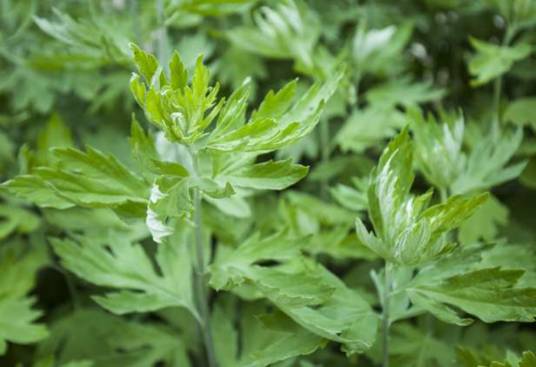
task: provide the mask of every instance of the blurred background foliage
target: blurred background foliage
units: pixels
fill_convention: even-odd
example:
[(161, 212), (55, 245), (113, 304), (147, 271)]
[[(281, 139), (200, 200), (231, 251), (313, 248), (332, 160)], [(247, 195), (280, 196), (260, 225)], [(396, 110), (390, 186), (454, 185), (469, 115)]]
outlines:
[[(341, 86), (329, 103), (317, 129), (301, 143), (276, 153), (311, 165), (310, 176), (295, 189), (278, 194), (261, 194), (250, 200), (254, 213), (271, 211), (272, 215), (235, 219), (207, 211), (206, 220), (219, 240), (228, 244), (240, 241), (254, 228), (264, 232), (283, 227), (300, 234), (314, 234), (312, 247), (320, 259), (351, 285), (375, 301), (372, 289), (364, 279), (375, 265), (373, 254), (351, 247), (353, 218), (366, 208), (366, 176), (388, 140), (410, 120), (437, 118), (454, 126), (463, 115), (465, 127), (458, 139), (468, 165), (451, 169), (469, 172), (463, 182), (436, 176), (451, 168), (448, 162), (434, 161), (423, 142), (417, 187), (424, 190), (430, 184), (457, 193), (492, 189), (493, 198), (460, 229), (459, 238), (463, 243), (510, 241), (519, 253), (519, 261), (534, 259), (536, 232), (536, 142), (536, 61), (534, 56), (536, 3), (530, 0), (379, 0), (293, 1), (227, 0), (61, 0), (4, 0), (0, 2), (0, 174), (3, 181), (54, 158), (49, 153), (50, 147), (90, 145), (113, 154), (127, 165), (132, 164), (127, 141), (132, 113), (144, 120), (129, 91), (128, 82), (133, 70), (127, 42), (132, 41), (157, 54), (164, 65), (176, 48), (190, 69), (201, 52), (226, 96), (247, 78), (253, 79), (253, 103), (268, 91), (298, 77), (301, 86), (331, 79), (338, 65), (345, 63), (347, 72)], [(84, 360), (99, 356), (95, 366), (148, 366), (158, 361), (166, 365), (180, 365), (175, 331), (187, 331), (186, 320), (164, 313), (145, 320), (119, 318), (100, 311), (86, 298), (92, 286), (74, 278), (58, 265), (45, 238), (63, 231), (125, 225), (109, 212), (73, 209), (66, 214), (54, 209), (38, 209), (4, 191), (0, 193), (0, 324), (16, 308), (28, 308), (21, 320), (39, 318), (49, 328), (37, 327), (5, 348), (0, 325), (0, 366), (51, 366), (74, 360), (83, 361), (63, 366), (85, 366)], [(457, 353), (467, 366), (514, 359), (513, 355), (536, 345), (535, 331), (515, 324), (476, 324), (463, 330), (436, 322), (434, 335), (427, 334), (421, 327), (426, 318), (394, 327), (394, 366), (453, 366)], [(280, 366), (357, 365), (330, 348), (309, 357)], [(380, 357), (374, 348), (358, 365), (372, 365)], [(136, 238), (138, 229), (131, 227), (128, 235)]]

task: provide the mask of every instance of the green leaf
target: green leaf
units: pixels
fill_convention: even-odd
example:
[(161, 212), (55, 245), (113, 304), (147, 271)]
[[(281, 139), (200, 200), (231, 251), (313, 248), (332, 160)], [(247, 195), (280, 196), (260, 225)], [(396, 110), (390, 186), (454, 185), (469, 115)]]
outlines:
[(506, 225), (508, 222), (509, 212), (508, 208), (492, 195), (490, 195), (489, 199), (480, 207), (475, 211), (473, 215), (466, 220), (460, 227), (459, 234), (459, 238), (462, 243), (467, 244), (473, 243), (481, 239), (490, 242), (495, 239), (499, 233), (499, 228)]
[(36, 301), (35, 297), (26, 296), (34, 285), (36, 272), (44, 264), (45, 253), (39, 249), (32, 249), (26, 254), (21, 251), (23, 243), (6, 243), (0, 249), (0, 284), (0, 355), (6, 354), (7, 342), (22, 344), (31, 344), (48, 337), (47, 328), (42, 324), (35, 322), (42, 316), (42, 312), (31, 308)]
[(114, 313), (121, 314), (136, 312), (148, 312), (174, 306), (184, 307), (197, 317), (197, 313), (193, 303), (191, 276), (191, 264), (186, 243), (189, 231), (182, 230), (167, 241), (159, 245), (156, 256), (159, 272), (154, 267), (152, 261), (139, 244), (133, 244), (121, 234), (111, 234), (106, 241), (84, 237), (80, 237), (73, 239), (51, 239), (52, 245), (56, 253), (60, 256), (63, 266), (85, 280), (103, 287), (114, 288), (115, 292), (107, 293), (103, 296), (94, 296), (93, 299), (102, 306)]
[(405, 107), (414, 106), (423, 103), (441, 99), (446, 92), (441, 89), (437, 89), (433, 87), (431, 82), (413, 82), (408, 78), (399, 78), (399, 79), (382, 84), (369, 90), (366, 95), (367, 101), (372, 105), (387, 109), (399, 106)]
[[(125, 25), (119, 25), (116, 18), (108, 17), (101, 12), (100, 17), (95, 16), (77, 20), (57, 9), (52, 9), (57, 21), (50, 21), (44, 18), (35, 16), (34, 21), (41, 30), (61, 43), (61, 53), (54, 58), (55, 63), (73, 64), (79, 67), (97, 67), (110, 64), (126, 64), (127, 52), (126, 46), (127, 40)], [(49, 47), (54, 47), (48, 43)]]
[(0, 300), (0, 355), (4, 354), (7, 348), (6, 341), (21, 344), (27, 344), (34, 343), (48, 336), (47, 328), (43, 325), (33, 323), (43, 314), (31, 308), (35, 302), (35, 298), (29, 297), (27, 298), (8, 298)]
[(243, 367), (262, 367), (271, 365), (275, 363), (285, 361), (294, 357), (310, 354), (327, 344), (324, 339), (302, 328), (282, 313), (274, 313), (276, 314), (263, 315), (255, 317), (250, 314), (246, 316), (243, 322), (243, 328), (244, 336), (246, 341), (244, 347), (241, 358), (236, 366)]
[(419, 305), (439, 318), (447, 322), (460, 321), (453, 314), (453, 308), (446, 312), (442, 306), (439, 313), (438, 303), (453, 306), (477, 317), (484, 322), (513, 321), (529, 322), (534, 321), (536, 314), (536, 288), (515, 288), (516, 283), (523, 274), (523, 270), (503, 270), (496, 267), (476, 270), (442, 279), (438, 282), (427, 281), (426, 276), (416, 278), (413, 285), (406, 289), (412, 301), (415, 295), (419, 301)]
[[(151, 54), (144, 51), (134, 43), (130, 43), (129, 46), (133, 54), (133, 59), (140, 73), (145, 79), (146, 83), (151, 84), (153, 83), (153, 78), (157, 72), (159, 65), (157, 60), (155, 56)], [(177, 66), (176, 60), (172, 59), (173, 66)]]
[(0, 240), (5, 239), (13, 233), (30, 233), (39, 227), (41, 221), (39, 217), (27, 210), (16, 206), (12, 204), (8, 205), (0, 204)]
[(221, 172), (216, 178), (222, 181), (228, 182), (232, 185), (246, 188), (276, 190), (282, 190), (292, 185), (305, 177), (308, 171), (307, 167), (293, 163), (289, 160), (283, 161), (268, 161), (256, 164), (245, 165), (241, 167), (228, 166), (226, 170)]
[(375, 341), (378, 319), (366, 301), (356, 291), (349, 288), (334, 275), (321, 266), (317, 265), (308, 270), (314, 272), (324, 282), (335, 289), (332, 295), (326, 302), (316, 305), (294, 305), (283, 303), (276, 303), (281, 310), (303, 327), (316, 334), (328, 339), (342, 343), (346, 354), (360, 353), (370, 348)]
[(519, 367), (536, 367), (536, 356), (533, 352), (527, 351), (523, 353), (522, 359), (519, 365)]
[(491, 187), (513, 179), (520, 175), (526, 165), (526, 161), (523, 161), (508, 165), (508, 163), (515, 154), (519, 147), (523, 138), (523, 134), (521, 128), (513, 132), (509, 131), (496, 131), (492, 130), (488, 135), (475, 137), (476, 141), (472, 149), (468, 155), (464, 171), (458, 176), (451, 186), (451, 191), (455, 194), (464, 194), (480, 190), (485, 190)]
[(368, 205), (368, 201), (366, 192), (368, 191), (368, 184), (367, 180), (354, 178), (352, 181), (354, 185), (353, 187), (341, 184), (338, 185), (330, 189), (330, 192), (334, 199), (342, 206), (354, 211), (362, 211), (367, 209)]
[(218, 360), (223, 367), (262, 367), (290, 359), (297, 356), (310, 354), (326, 344), (325, 340), (303, 329), (286, 316), (280, 312), (266, 313), (265, 307), (250, 305), (245, 305), (241, 314), (239, 328), (235, 328), (231, 321), (234, 317), (234, 309), (226, 308), (216, 305), (212, 315), (212, 321), (215, 346)]
[(70, 147), (74, 146), (71, 132), (59, 115), (56, 113), (50, 117), (44, 130), (41, 131), (37, 139), (37, 156), (40, 163), (46, 164), (48, 159), (53, 158), (50, 149), (56, 147)]
[(246, 273), (250, 265), (265, 260), (278, 260), (276, 261), (290, 260), (299, 255), (302, 247), (306, 245), (301, 238), (290, 239), (287, 234), (282, 232), (262, 239), (259, 234), (254, 234), (242, 243), (240, 247), (230, 252), (218, 256), (211, 268), (211, 278), (210, 283), (214, 288), (219, 289), (229, 286), (233, 282), (238, 283), (242, 282), (243, 274)]
[(474, 79), (470, 82), (474, 86), (479, 86), (489, 82), (509, 71), (514, 63), (528, 57), (532, 51), (532, 45), (525, 43), (518, 43), (512, 46), (499, 46), (470, 37), (470, 41), (476, 52), (469, 62), (469, 70)]
[(268, 118), (275, 119), (280, 119), (291, 106), (292, 101), (295, 97), (297, 85), (297, 80), (293, 81), (288, 83), (282, 88), (279, 91), (275, 92), (271, 89), (267, 94), (257, 110), (252, 113), (251, 120), (260, 120)]
[(89, 207), (115, 207), (125, 204), (144, 205), (148, 197), (148, 188), (144, 181), (126, 168), (116, 158), (88, 147), (86, 153), (72, 148), (57, 148), (52, 151), (52, 156), (57, 164), (50, 167), (37, 167), (31, 175), (19, 176), (3, 184), (12, 192), (18, 196), (34, 202), (42, 206), (62, 209), (77, 205)]
[[(257, 235), (249, 238), (246, 242), (236, 249), (220, 255), (211, 267), (211, 277), (210, 284), (217, 289), (239, 290), (243, 286), (254, 287), (256, 297), (263, 296), (269, 300), (294, 321), (311, 332), (324, 338), (343, 343), (345, 349), (349, 354), (363, 351), (370, 348), (375, 338), (377, 319), (367, 302), (356, 292), (348, 288), (336, 277), (320, 265), (307, 261), (299, 256), (300, 250), (305, 244), (302, 239), (288, 238), (286, 234), (281, 233), (262, 239)], [(281, 265), (270, 267), (255, 265), (264, 260), (277, 261)]]
[(438, 366), (443, 367), (449, 367), (453, 366), (452, 362), (455, 358), (455, 354), (448, 342), (440, 338), (436, 335), (432, 335), (426, 331), (408, 324), (393, 325), (392, 331), (390, 351), (392, 355), (391, 363), (394, 365), (418, 367)]
[(357, 153), (361, 153), (369, 148), (376, 147), (386, 139), (390, 138), (397, 134), (397, 129), (403, 127), (405, 122), (403, 114), (395, 109), (381, 107), (381, 106), (372, 105), (362, 109), (358, 109), (354, 110), (345, 123), (335, 136), (335, 141), (343, 151), (351, 151)]
[(511, 122), (515, 125), (520, 126), (530, 126), (534, 132), (536, 129), (536, 116), (534, 116), (534, 112), (536, 109), (536, 97), (523, 97), (515, 100), (508, 105), (504, 113), (504, 120)]
[[(55, 362), (45, 367), (62, 366), (76, 363), (82, 359), (88, 362), (94, 361), (94, 366), (112, 367), (117, 366), (148, 367), (160, 363), (171, 366), (191, 367), (187, 353), (188, 340), (184, 337), (184, 329), (167, 327), (158, 322), (150, 321), (135, 321), (122, 318), (96, 308), (81, 307), (73, 312), (69, 312), (54, 320), (51, 326), (51, 335), (38, 346), (37, 356), (55, 356)], [(175, 312), (179, 311), (174, 307)]]
[(299, 210), (298, 215), (308, 217), (319, 224), (330, 226), (353, 223), (352, 222), (354, 214), (338, 206), (317, 198), (307, 193), (296, 191), (290, 191), (285, 195), (290, 205)]

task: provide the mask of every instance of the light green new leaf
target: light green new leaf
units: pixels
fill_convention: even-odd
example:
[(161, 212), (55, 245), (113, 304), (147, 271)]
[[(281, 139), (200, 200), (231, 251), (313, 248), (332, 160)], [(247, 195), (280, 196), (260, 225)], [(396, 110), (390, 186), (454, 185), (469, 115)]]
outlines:
[(320, 23), (316, 14), (306, 7), (305, 3), (301, 1), (284, 0), (273, 9), (267, 6), (262, 7), (253, 14), (255, 25), (235, 28), (226, 34), (235, 46), (266, 57), (294, 59), (298, 63), (310, 70), (313, 65), (313, 50), (320, 34)]
[(404, 129), (388, 146), (384, 151), (376, 168), (372, 175), (368, 193), (369, 215), (374, 228), (375, 234), (369, 233), (360, 219), (356, 219), (356, 230), (358, 238), (362, 243), (378, 255), (391, 262), (407, 265), (413, 265), (426, 262), (452, 251), (455, 245), (443, 240), (443, 235), (458, 226), (473, 213), (475, 209), (485, 201), (487, 195), (483, 194), (468, 198), (457, 196), (452, 197), (444, 203), (427, 208), (431, 195), (431, 191), (415, 197), (410, 194), (410, 190), (414, 177), (412, 167), (412, 148), (407, 129)]
[(413, 26), (411, 23), (407, 22), (398, 26), (392, 25), (379, 29), (367, 29), (367, 22), (359, 22), (357, 29), (352, 42), (352, 57), (358, 69), (362, 73), (369, 73), (382, 76), (387, 75), (397, 75), (404, 69), (404, 49), (410, 40), (412, 34)]
[(322, 83), (316, 82), (299, 97), (295, 97), (295, 81), (291, 82), (276, 93), (270, 91), (266, 96), (257, 111), (253, 113), (248, 122), (235, 123), (236, 129), (222, 129), (217, 125), (215, 129), (211, 134), (207, 147), (211, 149), (226, 152), (251, 152), (259, 154), (265, 153), (289, 146), (297, 142), (311, 132), (318, 123), (324, 104), (335, 92), (344, 74), (344, 69), (340, 69), (329, 81)]
[(431, 184), (444, 191), (449, 190), (452, 184), (462, 172), (465, 166), (466, 160), (466, 156), (462, 150), (464, 133), (464, 121), (463, 116), (459, 115), (440, 114), (440, 119), (444, 122), (440, 125), (431, 114), (427, 116), (417, 109), (413, 109), (408, 112), (408, 119), (410, 119), (415, 143), (415, 153), (417, 166)]
[[(217, 97), (220, 85), (209, 86), (210, 77), (208, 68), (202, 64), (202, 57), (198, 57), (190, 83), (186, 83), (187, 77), (184, 66), (176, 53), (172, 59), (170, 65), (171, 82), (160, 72), (161, 68), (153, 63), (154, 56), (144, 52), (135, 45), (131, 45), (139, 71), (144, 77), (145, 83), (137, 73), (131, 79), (131, 91), (139, 105), (143, 108), (149, 121), (163, 131), (168, 141), (188, 145), (196, 144), (196, 150), (208, 149), (212, 151), (227, 152), (254, 152), (258, 154), (270, 152), (295, 143), (309, 133), (317, 124), (324, 104), (335, 91), (343, 74), (343, 70), (338, 71), (327, 83), (316, 83), (298, 98), (294, 98), (296, 82), (292, 82), (277, 93), (270, 92), (257, 110), (247, 122), (245, 115), (249, 94), (248, 80), (227, 99)], [(158, 77), (158, 83), (152, 81)]]
[(525, 43), (518, 43), (512, 46), (499, 46), (473, 38), (469, 39), (476, 52), (472, 57), (469, 63), (469, 72), (475, 77), (471, 83), (474, 86), (479, 86), (489, 82), (509, 71), (514, 63), (529, 56), (532, 51), (532, 45)]
[(117, 314), (154, 311), (167, 307), (178, 306), (187, 308), (193, 315), (197, 317), (193, 301), (191, 277), (191, 264), (187, 245), (188, 231), (183, 231), (171, 237), (169, 241), (158, 245), (156, 260), (161, 273), (157, 272), (151, 260), (139, 244), (133, 244), (121, 234), (111, 234), (107, 241), (85, 237), (70, 239), (51, 239), (52, 245), (56, 253), (60, 256), (63, 266), (84, 279), (97, 285), (116, 289), (118, 291), (99, 296), (93, 297), (101, 306)]
[[(484, 322), (508, 321), (527, 322), (535, 321), (536, 313), (536, 288), (517, 288), (516, 283), (523, 274), (523, 270), (503, 270), (496, 267), (476, 270), (435, 281), (426, 278), (426, 273), (414, 279), (414, 283), (406, 289), (412, 301), (416, 299), (416, 303), (443, 321), (460, 324), (460, 319), (453, 314), (454, 310), (450, 307), (455, 307), (477, 317)], [(437, 304), (444, 304), (449, 306), (450, 311), (446, 311), (444, 307)]]
[(181, 220), (190, 218), (193, 209), (193, 205), (189, 190), (190, 188), (186, 179), (179, 179), (164, 177), (159, 177), (152, 186), (148, 205), (147, 207), (145, 223), (151, 234), (155, 242), (161, 243), (164, 238), (170, 236), (174, 231), (174, 227), (182, 225)]

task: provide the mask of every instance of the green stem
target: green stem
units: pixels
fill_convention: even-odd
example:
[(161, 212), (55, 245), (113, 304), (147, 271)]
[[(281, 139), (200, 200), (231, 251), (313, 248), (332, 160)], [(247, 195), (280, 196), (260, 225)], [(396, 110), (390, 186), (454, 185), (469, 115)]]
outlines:
[(164, 0), (157, 0), (156, 5), (156, 10), (158, 26), (157, 41), (156, 50), (157, 48), (157, 57), (160, 62), (164, 68), (167, 63), (168, 58), (167, 51), (167, 29), (165, 24), (164, 13)]
[[(194, 277), (193, 281), (194, 285), (194, 292), (196, 299), (196, 304), (200, 318), (199, 325), (199, 330), (202, 337), (205, 349), (207, 362), (209, 367), (218, 367), (213, 340), (210, 319), (209, 298), (206, 275), (206, 263), (202, 231), (202, 201), (200, 187), (194, 187), (193, 191), (194, 213), (194, 241), (195, 245), (194, 250), (195, 254)], [(193, 176), (198, 176), (198, 160), (197, 153), (193, 149), (189, 149), (190, 154), (192, 161)]]
[(139, 44), (141, 40), (141, 27), (140, 22), (139, 5), (138, 0), (131, 0), (129, 8), (130, 13), (130, 17), (132, 18), (131, 28), (132, 26), (132, 32), (134, 36), (135, 41)]
[(195, 233), (195, 255), (196, 259), (194, 281), (196, 300), (199, 314), (201, 319), (200, 328), (204, 343), (209, 367), (218, 367), (216, 359), (212, 335), (212, 331), (210, 321), (210, 314), (208, 300), (208, 292), (206, 278), (205, 258), (202, 234), (202, 207), (200, 190), (196, 187), (194, 190), (194, 211)]
[(391, 275), (391, 265), (387, 260), (384, 269), (384, 282), (381, 299), (382, 303), (382, 339), (383, 367), (389, 367), (389, 344), (390, 312), (390, 301), (392, 284)]
[(443, 203), (447, 201), (449, 195), (448, 193), (448, 189), (444, 188), (439, 188), (440, 198), (440, 202)]
[[(503, 76), (501, 75), (494, 81), (493, 101), (493, 105), (492, 103), (494, 116), (493, 122), (496, 128), (500, 123), (500, 108), (501, 96), (503, 80)], [(501, 43), (501, 46), (508, 46), (512, 41), (514, 37), (517, 32), (517, 27), (514, 23), (508, 27)]]
[[(323, 119), (320, 123), (320, 127), (319, 131), (320, 133), (320, 137), (319, 142), (320, 140), (321, 161), (322, 165), (327, 165), (329, 161), (331, 153), (329, 143), (330, 145), (330, 139), (329, 124), (327, 119)], [(327, 198), (329, 186), (327, 178), (323, 178), (321, 182), (321, 193), (324, 198)]]

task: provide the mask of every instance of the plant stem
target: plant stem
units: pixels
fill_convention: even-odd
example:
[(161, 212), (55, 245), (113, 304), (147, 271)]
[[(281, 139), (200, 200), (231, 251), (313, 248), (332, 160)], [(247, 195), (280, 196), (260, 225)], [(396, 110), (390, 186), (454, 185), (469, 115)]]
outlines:
[[(202, 222), (202, 202), (201, 191), (198, 186), (193, 188), (194, 220), (194, 248), (195, 256), (193, 285), (196, 304), (200, 319), (198, 323), (199, 327), (199, 332), (203, 340), (208, 367), (218, 367), (213, 340), (210, 318), (209, 297), (206, 276), (206, 262), (203, 239)], [(188, 150), (192, 161), (192, 175), (196, 177), (199, 175), (198, 160), (197, 152), (190, 147)]]
[(383, 367), (389, 367), (389, 347), (390, 307), (390, 302), (392, 282), (391, 279), (391, 265), (387, 260), (384, 269), (384, 280), (383, 293), (381, 298), (382, 302), (382, 341), (383, 363)]
[(204, 248), (202, 234), (202, 210), (200, 189), (196, 187), (194, 190), (194, 211), (195, 233), (195, 253), (196, 261), (194, 278), (195, 292), (198, 310), (201, 318), (200, 330), (203, 338), (209, 367), (218, 367), (215, 355), (210, 320), (210, 316), (208, 300), (208, 292), (206, 284), (206, 274)]
[(439, 187), (440, 198), (440, 202), (443, 203), (447, 201), (449, 195), (448, 193), (448, 189), (446, 188), (441, 187), (440, 189)]
[[(503, 76), (501, 75), (494, 81), (493, 101), (493, 105), (492, 103), (494, 116), (493, 122), (496, 128), (500, 123), (500, 105), (502, 88), (503, 80)], [(517, 26), (513, 25), (509, 25), (500, 45), (504, 47), (509, 45), (517, 32)]]
[[(320, 131), (320, 136), (319, 143), (320, 141), (321, 161), (321, 165), (327, 165), (329, 161), (330, 157), (330, 136), (329, 127), (327, 119), (322, 119), (320, 122), (319, 133)], [(321, 193), (324, 198), (327, 198), (328, 194), (328, 179), (323, 178), (321, 182)]]
[(165, 69), (166, 67), (168, 58), (167, 41), (167, 29), (165, 24), (164, 13), (164, 0), (156, 0), (156, 11), (158, 26), (157, 41), (156, 50), (158, 59)]

